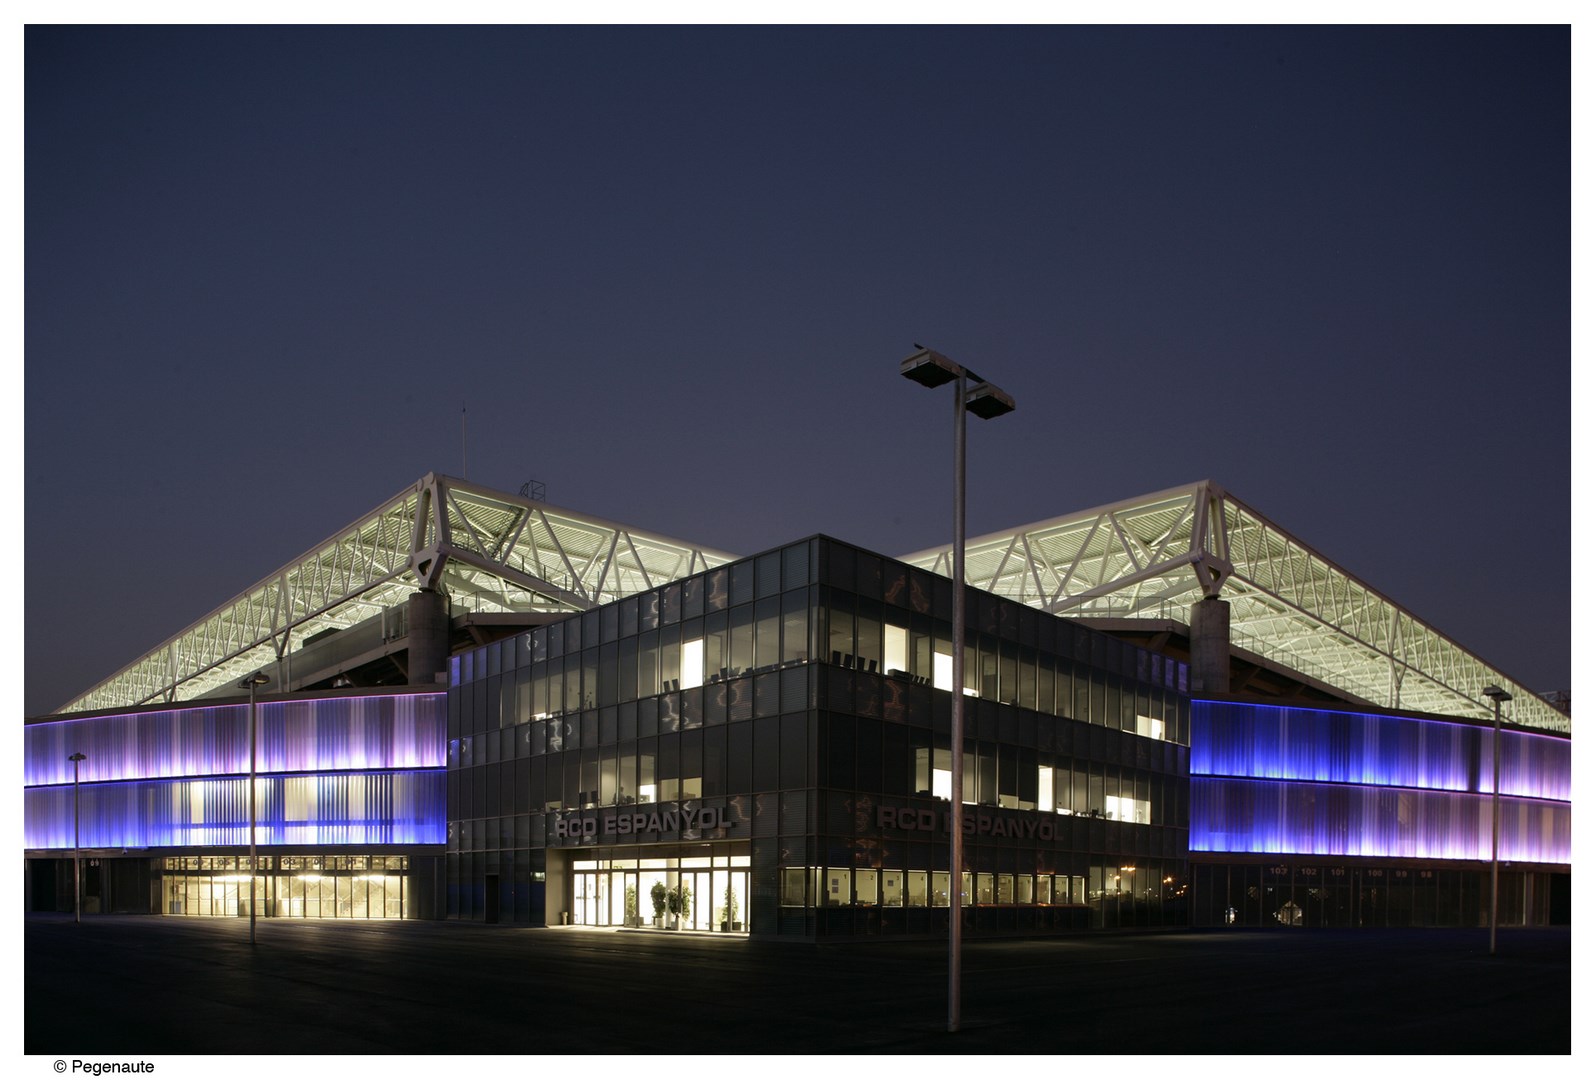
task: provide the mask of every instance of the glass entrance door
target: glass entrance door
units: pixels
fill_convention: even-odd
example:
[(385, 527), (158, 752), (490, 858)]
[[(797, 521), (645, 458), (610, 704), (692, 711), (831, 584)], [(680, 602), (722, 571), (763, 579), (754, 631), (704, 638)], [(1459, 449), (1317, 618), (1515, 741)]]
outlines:
[(661, 885), (665, 896), (680, 890), (682, 914), (674, 921), (667, 908), (658, 925), (696, 931), (746, 933), (750, 927), (747, 911), (748, 873), (745, 855), (719, 858), (646, 860), (645, 864), (583, 860), (572, 865), (572, 924), (585, 926), (654, 927), (653, 887)]
[(574, 874), (574, 900), (572, 916), (574, 924), (598, 926), (610, 925), (608, 899), (610, 875), (606, 872), (579, 871)]
[(714, 922), (714, 892), (712, 884), (712, 873), (707, 870), (682, 871), (683, 885), (691, 888), (693, 900), (690, 911), (683, 921), (685, 928), (706, 931), (712, 929)]

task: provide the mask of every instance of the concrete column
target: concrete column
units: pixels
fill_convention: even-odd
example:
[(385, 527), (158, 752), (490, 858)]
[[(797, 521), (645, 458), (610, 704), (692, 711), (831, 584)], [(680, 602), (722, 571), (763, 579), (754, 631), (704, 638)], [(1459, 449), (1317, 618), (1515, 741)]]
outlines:
[(1205, 597), (1192, 607), (1190, 623), (1191, 671), (1191, 690), (1197, 694), (1228, 694), (1230, 690), (1230, 607), (1228, 602), (1216, 597)]
[(448, 597), (437, 590), (423, 589), (412, 594), (407, 604), (409, 681), (413, 685), (432, 685), (437, 681), (436, 676), (447, 672), (448, 666), (450, 633)]
[[(571, 910), (567, 897), (571, 890), (568, 871), (569, 860), (561, 849), (548, 849), (543, 853), (546, 857), (544, 891), (544, 925), (551, 927), (561, 925), (561, 912)], [(652, 913), (649, 899), (646, 895), (639, 898), (640, 915), (645, 906)]]

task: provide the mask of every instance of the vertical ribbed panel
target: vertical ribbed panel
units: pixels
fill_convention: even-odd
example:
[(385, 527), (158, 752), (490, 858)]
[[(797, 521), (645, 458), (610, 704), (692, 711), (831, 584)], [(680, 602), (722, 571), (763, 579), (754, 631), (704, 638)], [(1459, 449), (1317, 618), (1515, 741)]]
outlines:
[[(137, 713), (31, 725), (24, 727), (24, 782), (25, 786), (72, 783), (71, 753), (85, 753), (81, 776), (83, 783), (156, 778), (214, 776), (249, 771), (247, 703)], [(379, 695), (262, 703), (258, 705), (260, 734), (258, 772), (433, 768), (445, 765), (446, 694)]]
[[(441, 844), (445, 841), (444, 774), (443, 770), (260, 777), (257, 781), (257, 843), (263, 846), (279, 844)], [(248, 844), (248, 782), (247, 778), (126, 782), (81, 786), (81, 846), (89, 848), (197, 847)], [(69, 784), (24, 791), (24, 847), (33, 849), (73, 847), (73, 786)]]
[[(1492, 728), (1396, 716), (1198, 700), (1192, 703), (1191, 771), (1195, 775), (1230, 776), (1486, 793), (1490, 792)], [(1571, 796), (1571, 742), (1556, 736), (1503, 731), (1502, 794), (1564, 800)]]
[[(1491, 799), (1488, 795), (1307, 783), (1194, 777), (1191, 783), (1190, 850), (1206, 852), (1269, 853), (1489, 860), (1491, 852)], [(1506, 861), (1564, 864), (1571, 862), (1571, 807), (1565, 803), (1541, 802), (1504, 796), (1501, 801), (1501, 858)]]

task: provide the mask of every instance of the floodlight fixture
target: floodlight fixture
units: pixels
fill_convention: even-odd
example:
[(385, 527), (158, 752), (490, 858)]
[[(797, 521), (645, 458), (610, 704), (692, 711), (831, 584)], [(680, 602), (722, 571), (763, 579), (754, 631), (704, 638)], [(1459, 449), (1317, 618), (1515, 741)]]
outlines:
[(1512, 694), (1493, 684), (1486, 686), (1483, 691), (1485, 696), (1498, 704), (1512, 700)]
[(983, 419), (991, 419), (1014, 411), (1016, 406), (1013, 398), (1001, 389), (988, 382), (982, 381), (968, 391), (966, 397), (966, 407), (968, 411)]
[(909, 379), (929, 388), (941, 386), (959, 377), (963, 369), (957, 364), (942, 354), (930, 349), (921, 349), (920, 351), (902, 361), (900, 365), (900, 374)]

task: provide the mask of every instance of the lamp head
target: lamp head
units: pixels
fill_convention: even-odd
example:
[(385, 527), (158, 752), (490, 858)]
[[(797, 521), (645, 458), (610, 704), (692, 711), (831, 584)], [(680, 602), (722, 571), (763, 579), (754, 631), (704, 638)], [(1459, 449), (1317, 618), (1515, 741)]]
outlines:
[(264, 673), (256, 672), (238, 684), (240, 689), (249, 689), (269, 683), (270, 679)]
[(68, 760), (75, 762), (80, 762), (86, 759), (86, 755), (80, 752), (76, 752), (69, 756)]
[(945, 384), (957, 378), (962, 370), (960, 366), (945, 356), (931, 349), (922, 349), (900, 363), (900, 374), (928, 388), (934, 388)]
[(966, 409), (977, 416), (987, 420), (1014, 411), (1016, 406), (1013, 398), (1001, 389), (988, 382), (983, 381), (968, 391), (966, 397)]
[(1495, 702), (1500, 703), (1512, 700), (1512, 695), (1495, 684), (1485, 686), (1483, 690), (1484, 695)]

